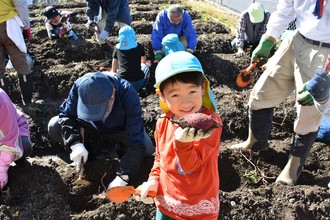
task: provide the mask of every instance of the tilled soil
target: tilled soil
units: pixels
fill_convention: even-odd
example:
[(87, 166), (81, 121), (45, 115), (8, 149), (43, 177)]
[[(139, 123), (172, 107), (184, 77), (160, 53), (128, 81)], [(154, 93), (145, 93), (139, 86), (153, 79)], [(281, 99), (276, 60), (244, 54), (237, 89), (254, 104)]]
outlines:
[[(47, 125), (50, 118), (58, 114), (59, 106), (66, 97), (73, 82), (87, 72), (110, 69), (110, 63), (106, 62), (100, 48), (96, 42), (92, 32), (85, 29), (87, 18), (85, 14), (86, 5), (82, 3), (56, 5), (57, 9), (75, 10), (78, 14), (72, 21), (73, 30), (81, 37), (80, 41), (74, 42), (66, 40), (49, 40), (43, 22), (42, 10), (46, 5), (30, 6), (30, 16), (32, 27), (33, 41), (27, 46), (36, 60), (34, 71), (34, 103), (24, 107), (20, 100), (15, 72), (10, 73), (11, 88), (10, 95), (13, 101), (27, 114), (31, 129), (31, 136), (34, 143), (34, 153), (23, 165), (11, 167), (9, 171), (9, 181), (8, 186), (10, 197), (3, 192), (0, 208), (0, 219), (109, 219), (155, 219), (155, 206), (138, 202), (133, 199), (120, 204), (109, 202), (104, 193), (108, 184), (115, 176), (115, 172), (119, 159), (109, 156), (106, 145), (100, 137), (95, 145), (104, 150), (104, 156), (92, 161), (88, 161), (85, 166), (86, 178), (92, 183), (89, 187), (71, 184), (79, 177), (74, 169), (67, 166), (70, 161), (68, 151), (58, 144), (50, 140), (47, 135)], [(274, 121), (270, 138), (270, 150), (257, 153), (233, 151), (228, 148), (233, 144), (245, 140), (248, 128), (247, 105), (249, 94), (255, 81), (261, 73), (261, 68), (255, 70), (252, 85), (245, 89), (236, 88), (235, 81), (238, 72), (249, 65), (249, 58), (234, 58), (234, 52), (230, 48), (230, 41), (233, 37), (229, 30), (218, 22), (203, 21), (201, 14), (193, 10), (188, 6), (183, 7), (190, 12), (198, 34), (199, 41), (195, 55), (199, 58), (210, 81), (224, 126), (219, 155), (219, 169), (221, 185), (219, 190), (221, 209), (218, 219), (330, 219), (330, 197), (327, 185), (330, 180), (330, 149), (328, 144), (317, 142), (312, 149), (300, 178), (295, 186), (276, 185), (275, 180), (286, 163), (293, 133), (292, 127), (295, 116), (294, 99), (293, 95), (275, 109)], [(140, 0), (130, 4), (133, 21), (132, 25), (136, 31), (138, 41), (144, 45), (149, 59), (153, 58), (150, 49), (150, 36), (153, 22), (161, 7), (170, 2), (165, 0)], [(143, 116), (148, 133), (152, 138), (157, 116), (161, 113), (158, 105), (158, 98), (155, 94), (151, 84), (145, 97), (141, 97)], [(146, 180), (154, 158), (145, 158), (139, 177), (129, 185), (137, 186)], [(111, 39), (115, 41), (118, 29), (114, 28)]]

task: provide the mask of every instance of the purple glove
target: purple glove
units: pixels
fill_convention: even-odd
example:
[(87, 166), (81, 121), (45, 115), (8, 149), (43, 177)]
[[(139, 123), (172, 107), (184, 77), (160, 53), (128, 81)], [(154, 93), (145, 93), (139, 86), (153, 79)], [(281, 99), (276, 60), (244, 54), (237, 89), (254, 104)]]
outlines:
[(328, 100), (329, 96), (330, 83), (330, 79), (327, 74), (323, 69), (317, 69), (315, 74), (312, 78), (307, 84), (306, 88), (307, 90), (317, 102), (324, 102)]

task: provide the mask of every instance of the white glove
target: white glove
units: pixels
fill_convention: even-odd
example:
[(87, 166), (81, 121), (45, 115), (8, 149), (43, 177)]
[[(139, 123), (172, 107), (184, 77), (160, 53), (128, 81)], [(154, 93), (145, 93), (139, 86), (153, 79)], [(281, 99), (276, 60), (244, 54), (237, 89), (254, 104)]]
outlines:
[(239, 48), (238, 47), (238, 51), (235, 53), (235, 57), (241, 57), (245, 56), (245, 53), (243, 49)]
[(7, 174), (10, 165), (14, 160), (14, 155), (10, 153), (5, 152), (1, 151), (3, 152), (0, 152), (0, 189), (2, 190), (4, 188), (8, 181), (8, 172)]
[(159, 181), (155, 179), (151, 179), (146, 182), (145, 182), (136, 188), (141, 191), (140, 197), (139, 195), (135, 195), (135, 199), (138, 201), (141, 201), (146, 204), (153, 204), (154, 202), (153, 198), (148, 196), (148, 192), (152, 191), (157, 193), (158, 189)]
[(187, 48), (186, 51), (192, 54), (194, 51), (193, 49)]
[(85, 25), (86, 28), (89, 29), (91, 28), (91, 24), (94, 22), (92, 20), (88, 20), (86, 24)]
[(187, 142), (198, 141), (201, 139), (206, 138), (210, 136), (212, 132), (212, 129), (209, 130), (205, 132), (202, 130), (201, 129), (197, 131), (196, 130), (195, 128), (187, 128), (189, 127), (182, 129), (180, 126), (179, 129), (178, 127), (174, 133), (174, 135), (175, 139), (181, 142)]
[(83, 163), (86, 163), (88, 158), (88, 152), (82, 143), (78, 143), (76, 144), (75, 144), (70, 147), (72, 151), (70, 155), (70, 158), (73, 162), (76, 167), (76, 168), (78, 172), (81, 164), (81, 161), (83, 161)]
[[(127, 182), (122, 179), (121, 177), (117, 176), (116, 177), (109, 185), (108, 188), (109, 189), (113, 187), (120, 186), (126, 186), (128, 183), (128, 181)], [(128, 179), (128, 176), (126, 175), (122, 175), (122, 177), (126, 179), (126, 178)]]
[(109, 32), (105, 30), (102, 30), (100, 34), (99, 33), (99, 38), (104, 41), (106, 40), (109, 34)]

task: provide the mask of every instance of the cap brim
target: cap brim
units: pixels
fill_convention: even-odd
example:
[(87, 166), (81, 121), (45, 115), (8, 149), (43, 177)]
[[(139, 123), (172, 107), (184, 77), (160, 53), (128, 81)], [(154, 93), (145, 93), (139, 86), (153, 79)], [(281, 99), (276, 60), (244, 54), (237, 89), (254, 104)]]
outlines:
[(98, 121), (102, 120), (105, 114), (107, 108), (108, 102), (105, 102), (101, 104), (95, 105), (85, 105), (82, 101), (80, 97), (78, 99), (77, 108), (77, 112), (78, 118), (87, 121)]
[(57, 12), (58, 13), (53, 14), (53, 15), (48, 17), (49, 21), (50, 20), (56, 17), (57, 16), (61, 15), (61, 14)]
[(187, 69), (178, 70), (174, 72), (173, 71), (170, 75), (169, 73), (166, 78), (164, 78), (158, 82), (154, 84), (154, 88), (159, 89), (161, 83), (173, 76), (181, 73), (190, 72), (201, 72), (205, 78), (204, 72), (200, 70), (185, 68)]

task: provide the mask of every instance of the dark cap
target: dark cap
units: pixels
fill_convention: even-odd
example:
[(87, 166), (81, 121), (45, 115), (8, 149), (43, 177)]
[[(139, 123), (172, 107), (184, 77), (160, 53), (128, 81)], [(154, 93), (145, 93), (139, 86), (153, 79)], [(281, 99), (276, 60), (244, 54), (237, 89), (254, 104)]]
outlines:
[(50, 20), (55, 17), (61, 14), (56, 10), (57, 9), (53, 6), (49, 6), (45, 8), (44, 11), (44, 15)]
[(77, 112), (78, 118), (87, 121), (97, 121), (102, 120), (106, 112), (108, 104), (113, 92), (113, 85), (111, 81), (108, 76), (100, 72), (96, 72), (94, 73), (90, 73), (86, 74), (82, 77), (80, 85), (78, 85), (78, 95)]

